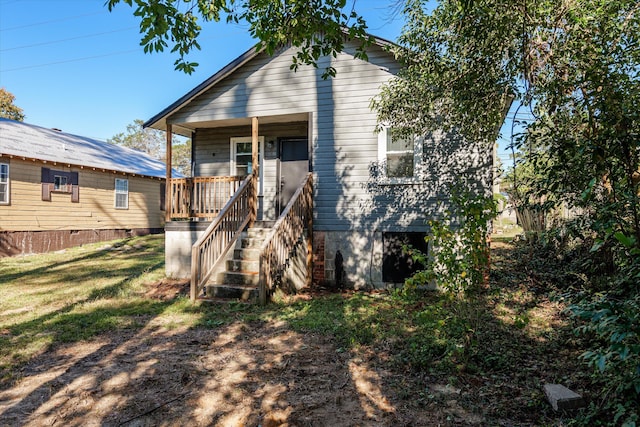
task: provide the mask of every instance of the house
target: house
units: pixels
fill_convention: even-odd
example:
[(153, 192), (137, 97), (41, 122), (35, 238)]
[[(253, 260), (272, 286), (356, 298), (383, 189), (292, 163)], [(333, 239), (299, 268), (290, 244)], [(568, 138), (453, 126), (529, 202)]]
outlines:
[[(442, 215), (446, 207), (448, 184), (463, 176), (473, 179), (490, 196), (491, 190), (493, 144), (466, 144), (457, 137), (440, 132), (409, 140), (393, 140), (388, 130), (376, 133), (377, 119), (369, 104), (384, 84), (395, 76), (401, 67), (387, 48), (391, 43), (377, 37), (365, 61), (354, 57), (356, 46), (348, 42), (340, 55), (322, 58), (317, 67), (301, 67), (295, 72), (290, 69), (294, 48), (286, 46), (271, 56), (252, 48), (146, 122), (148, 127), (166, 131), (169, 150), (173, 133), (192, 138), (193, 179), (170, 179), (167, 187), (166, 266), (168, 276), (192, 277), (192, 299), (206, 287), (208, 293), (216, 295), (215, 287), (243, 272), (253, 276), (237, 282), (247, 288), (257, 287), (263, 301), (276, 285), (291, 281), (298, 287), (310, 281), (362, 288), (378, 288), (400, 283), (416, 268), (401, 250), (405, 242), (424, 246), (428, 219)], [(242, 251), (253, 246), (257, 254), (251, 267), (242, 260)], [(322, 79), (322, 72), (329, 64), (337, 70), (336, 78)], [(207, 209), (207, 205), (222, 199), (230, 201), (223, 209)], [(246, 226), (263, 230), (240, 234)]]
[(164, 226), (165, 164), (140, 152), (89, 138), (70, 134), (0, 117), (0, 256), (54, 251), (77, 245), (129, 236), (163, 232)]

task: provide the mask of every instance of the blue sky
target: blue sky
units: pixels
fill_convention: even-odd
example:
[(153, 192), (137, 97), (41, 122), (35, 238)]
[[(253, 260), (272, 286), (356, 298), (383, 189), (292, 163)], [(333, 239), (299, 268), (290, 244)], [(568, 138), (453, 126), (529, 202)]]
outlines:
[[(0, 85), (16, 96), (15, 103), (25, 111), (25, 122), (98, 139), (106, 139), (126, 130), (126, 125), (137, 119), (146, 120), (160, 111), (255, 44), (248, 34), (247, 26), (222, 23), (204, 23), (200, 41), (202, 49), (189, 57), (200, 65), (195, 73), (188, 75), (174, 70), (175, 56), (168, 52), (145, 54), (139, 44), (140, 38), (138, 23), (131, 8), (123, 3), (110, 13), (104, 5), (105, 0), (0, 0)], [(360, 0), (355, 4), (367, 20), (371, 33), (394, 41), (400, 33), (402, 25), (400, 17), (393, 15), (389, 0)]]
[[(248, 49), (256, 42), (249, 37), (247, 24), (204, 23), (200, 41), (202, 50), (193, 52), (190, 59), (201, 64), (194, 74), (188, 75), (174, 70), (175, 56), (168, 52), (144, 54), (140, 41), (138, 22), (129, 6), (121, 3), (111, 14), (104, 5), (105, 0), (0, 0), (0, 85), (16, 96), (15, 103), (25, 111), (25, 122), (45, 127), (61, 129), (66, 132), (104, 140), (126, 130), (126, 125), (137, 119), (149, 119)], [(402, 30), (402, 17), (395, 13), (392, 0), (356, 0), (357, 10), (366, 18), (371, 34), (395, 41)], [(500, 155), (503, 161), (509, 158), (503, 148), (507, 145), (502, 139)]]

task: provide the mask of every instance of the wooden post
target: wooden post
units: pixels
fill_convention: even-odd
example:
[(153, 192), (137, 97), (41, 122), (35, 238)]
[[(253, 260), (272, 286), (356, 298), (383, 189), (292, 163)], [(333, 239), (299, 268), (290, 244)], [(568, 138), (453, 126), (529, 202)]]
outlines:
[(307, 267), (307, 287), (311, 288), (313, 284), (313, 184), (311, 184), (309, 190), (305, 195), (306, 199), (307, 231), (307, 261), (306, 259)]
[(171, 183), (172, 175), (172, 125), (168, 123), (166, 125), (166, 174), (165, 189), (166, 193), (165, 200), (165, 222), (169, 222), (171, 219), (172, 208), (173, 204), (172, 195), (172, 187)]
[(252, 184), (253, 188), (252, 207), (250, 226), (257, 220), (259, 186), (259, 124), (258, 117), (252, 117), (252, 131), (251, 135), (252, 141)]

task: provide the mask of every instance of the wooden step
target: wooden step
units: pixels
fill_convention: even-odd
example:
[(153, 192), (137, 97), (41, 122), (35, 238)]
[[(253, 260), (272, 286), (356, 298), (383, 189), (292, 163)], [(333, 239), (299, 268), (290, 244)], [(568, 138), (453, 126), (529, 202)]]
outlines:
[(244, 271), (251, 272), (259, 272), (259, 259), (250, 259), (234, 258), (226, 261), (226, 270), (232, 272)]
[(210, 284), (205, 286), (205, 294), (207, 298), (223, 299), (230, 300), (236, 300), (250, 302), (257, 302), (259, 295), (258, 288), (255, 286), (247, 286), (235, 284)]
[(219, 274), (215, 283), (222, 284), (227, 284), (247, 286), (257, 286), (259, 281), (259, 272), (239, 271), (226, 271)]

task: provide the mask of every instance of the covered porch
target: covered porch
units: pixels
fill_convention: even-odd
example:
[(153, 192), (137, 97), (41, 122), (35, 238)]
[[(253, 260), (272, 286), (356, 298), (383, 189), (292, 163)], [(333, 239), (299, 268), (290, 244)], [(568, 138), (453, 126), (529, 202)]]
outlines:
[[(232, 253), (244, 231), (258, 224), (269, 227), (264, 242), (260, 244), (258, 278), (259, 300), (264, 303), (282, 278), (296, 248), (304, 243), (307, 261), (304, 285), (310, 284), (311, 273), (312, 195), (310, 128), (311, 115), (306, 113), (262, 117), (181, 123), (166, 121), (167, 181), (165, 197), (166, 231), (166, 265), (168, 277), (191, 277), (191, 300), (201, 298), (207, 285), (220, 280), (216, 279), (226, 268)], [(175, 178), (171, 175), (172, 165), (170, 160), (174, 133), (192, 138), (191, 170), (193, 177)]]

